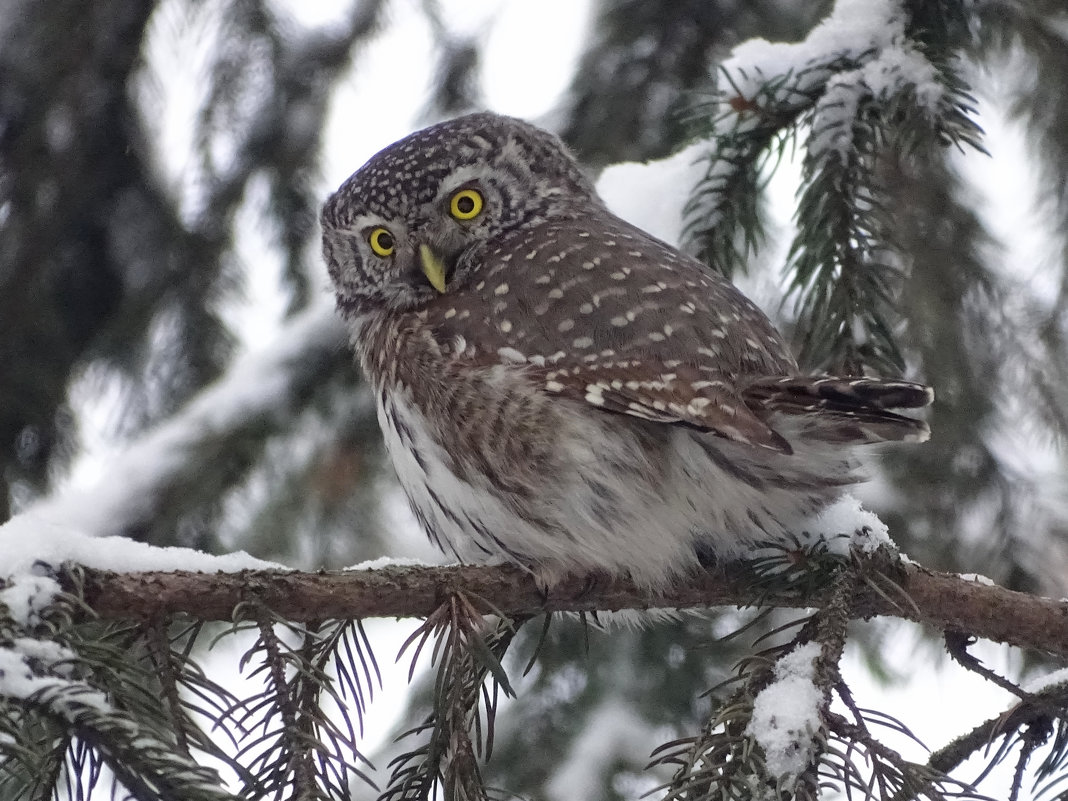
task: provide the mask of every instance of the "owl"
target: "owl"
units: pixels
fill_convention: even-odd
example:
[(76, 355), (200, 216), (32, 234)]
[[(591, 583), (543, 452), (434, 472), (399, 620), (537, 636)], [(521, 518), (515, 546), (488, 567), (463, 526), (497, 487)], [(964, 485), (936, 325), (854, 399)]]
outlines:
[(802, 376), (783, 338), (760, 310), (725, 279), (687, 255), (613, 215), (557, 137), (518, 119), (478, 112), (428, 127), (382, 150), (341, 185), (322, 210), (323, 251), (342, 314), (375, 399), (387, 449), (414, 514), (434, 543), (458, 561), (507, 561), (525, 567), (547, 586), (570, 573), (624, 575), (654, 591), (709, 561), (742, 558), (758, 544), (790, 541), (813, 516), (861, 478), (853, 450), (864, 443), (927, 439), (926, 424), (889, 410), (930, 404), (932, 391), (915, 383), (864, 377)]

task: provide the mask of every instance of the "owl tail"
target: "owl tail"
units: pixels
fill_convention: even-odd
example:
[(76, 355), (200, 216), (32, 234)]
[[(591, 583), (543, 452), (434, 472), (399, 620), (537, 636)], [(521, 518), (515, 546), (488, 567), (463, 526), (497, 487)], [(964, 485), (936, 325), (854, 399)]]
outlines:
[(747, 405), (762, 417), (776, 414), (789, 416), (795, 425), (800, 425), (799, 435), (824, 442), (859, 444), (898, 441), (924, 442), (930, 437), (930, 430), (925, 422), (895, 413), (889, 410), (921, 408), (933, 402), (934, 393), (930, 387), (906, 381), (861, 377), (853, 378), (797, 376), (759, 379), (748, 385), (743, 392)]

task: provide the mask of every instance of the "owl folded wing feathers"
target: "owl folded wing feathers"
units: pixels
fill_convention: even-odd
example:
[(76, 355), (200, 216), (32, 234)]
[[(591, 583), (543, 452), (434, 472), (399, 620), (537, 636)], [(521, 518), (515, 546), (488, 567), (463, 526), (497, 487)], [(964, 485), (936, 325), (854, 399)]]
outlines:
[(547, 392), (581, 401), (609, 412), (625, 414), (659, 423), (683, 425), (707, 431), (732, 441), (789, 455), (793, 450), (789, 442), (765, 421), (775, 413), (801, 418), (801, 430), (811, 438), (840, 443), (866, 443), (902, 440), (924, 441), (930, 433), (925, 422), (888, 411), (897, 408), (920, 408), (933, 400), (930, 388), (914, 383), (889, 379), (788, 376), (760, 377), (738, 385), (679, 362), (642, 359), (622, 359), (595, 363), (559, 364), (537, 370)]
[(792, 448), (786, 440), (752, 412), (726, 380), (704, 375), (691, 366), (674, 362), (657, 362), (644, 359), (623, 359), (610, 361), (564, 365), (558, 364), (543, 371), (544, 388), (551, 393), (582, 401), (606, 411), (625, 414), (660, 423), (686, 425), (709, 431), (730, 440), (783, 453), (792, 453)]

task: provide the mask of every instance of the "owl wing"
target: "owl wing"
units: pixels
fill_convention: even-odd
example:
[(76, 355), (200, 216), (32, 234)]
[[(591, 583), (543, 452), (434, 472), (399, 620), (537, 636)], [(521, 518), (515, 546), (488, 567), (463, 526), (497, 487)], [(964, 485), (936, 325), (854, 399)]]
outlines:
[(644, 358), (554, 365), (536, 370), (546, 392), (586, 403), (605, 411), (629, 415), (658, 423), (685, 425), (707, 431), (733, 441), (782, 453), (793, 453), (790, 443), (755, 415), (728, 382), (702, 372), (692, 366), (672, 361), (664, 362)]
[[(482, 308), (491, 310), (478, 341), (499, 346), (543, 366), (533, 370), (547, 392), (583, 402), (604, 411), (624, 414), (660, 423), (690, 426), (736, 442), (791, 454), (789, 442), (756, 415), (744, 400), (742, 388), (750, 377), (795, 375), (797, 368), (787, 346), (763, 313), (722, 276), (706, 271), (700, 263), (603, 210), (579, 219), (546, 223), (537, 230), (538, 248), (524, 244), (495, 257), (525, 267), (508, 271), (508, 283), (485, 282)], [(507, 329), (507, 338), (499, 338), (497, 332)]]
[(894, 413), (893, 409), (920, 409), (933, 401), (931, 388), (908, 381), (861, 377), (807, 376), (772, 376), (750, 380), (741, 389), (688, 365), (634, 359), (618, 361), (560, 365), (539, 372), (546, 391), (586, 403), (609, 412), (625, 414), (660, 423), (684, 425), (706, 431), (729, 440), (786, 454), (792, 453), (791, 444), (762, 419), (776, 413), (799, 419), (810, 438), (841, 444), (898, 441), (925, 441), (929, 436), (928, 425), (920, 420)]

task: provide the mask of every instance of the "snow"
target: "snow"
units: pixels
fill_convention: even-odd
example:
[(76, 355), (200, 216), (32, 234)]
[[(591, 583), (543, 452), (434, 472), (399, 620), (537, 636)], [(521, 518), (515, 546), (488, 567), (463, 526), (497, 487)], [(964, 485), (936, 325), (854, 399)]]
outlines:
[(1025, 683), (1022, 688), (1025, 692), (1032, 693), (1039, 693), (1058, 685), (1068, 684), (1068, 668), (1062, 668), (1048, 674), (1034, 678)]
[(844, 163), (848, 154), (853, 148), (852, 126), (863, 93), (857, 85), (858, 71), (833, 76), (828, 80), (823, 96), (816, 102), (816, 111), (807, 147), (809, 151), (815, 158), (829, 152), (835, 152)]
[(958, 575), (961, 580), (968, 581), (986, 586), (996, 586), (996, 582), (989, 578), (983, 575), (975, 573), (963, 573)]
[(3, 569), (7, 575), (30, 574), (38, 564), (57, 566), (65, 562), (74, 562), (92, 568), (122, 572), (183, 570), (197, 572), (236, 572), (248, 569), (280, 569), (280, 565), (252, 557), (242, 552), (216, 556), (187, 548), (154, 546), (119, 536), (95, 537), (71, 530), (42, 528), (30, 515), (20, 515), (0, 527), (0, 552), (3, 556)]
[(187, 548), (154, 546), (117, 536), (96, 537), (73, 528), (47, 524), (30, 511), (10, 520), (0, 528), (0, 576), (10, 584), (0, 591), (0, 599), (16, 622), (24, 626), (31, 625), (60, 589), (58, 581), (46, 573), (66, 562), (77, 563), (91, 568), (121, 572), (152, 571), (233, 572), (249, 569), (284, 569), (280, 565), (255, 558), (243, 552), (215, 556)]
[(921, 106), (933, 112), (937, 110), (938, 104), (943, 96), (943, 87), (933, 66), (921, 53), (908, 46), (900, 46), (883, 50), (878, 57), (864, 65), (860, 71), (863, 80), (874, 96), (880, 98), (888, 98), (900, 90), (902, 86), (911, 86), (915, 88), (916, 98)]
[(825, 540), (831, 553), (847, 555), (851, 549), (856, 549), (864, 553), (871, 553), (883, 546), (897, 550), (890, 537), (888, 527), (873, 513), (864, 509), (857, 498), (847, 493), (819, 513), (808, 526), (807, 533), (812, 537)]
[[(845, 160), (852, 148), (852, 129), (860, 102), (868, 97), (884, 100), (910, 90), (916, 103), (931, 116), (938, 116), (945, 92), (934, 67), (911, 43), (905, 33), (906, 14), (898, 0), (838, 0), (829, 16), (812, 30), (805, 40), (795, 43), (771, 43), (763, 39), (749, 40), (736, 47), (721, 66), (725, 81), (736, 97), (760, 105), (767, 103), (759, 98), (772, 94), (772, 104), (796, 104), (804, 102), (804, 96), (819, 91), (808, 148), (812, 158), (836, 157)], [(760, 115), (741, 112), (737, 119), (726, 118), (725, 124), (745, 126), (758, 124)], [(775, 81), (776, 76), (788, 76), (789, 80)]]
[(684, 206), (692, 188), (704, 167), (694, 165), (703, 160), (708, 145), (701, 143), (686, 148), (667, 158), (647, 163), (624, 163), (607, 167), (602, 172), (596, 184), (597, 191), (613, 213), (669, 244), (678, 245), (681, 239)]
[(61, 489), (0, 526), (0, 577), (10, 580), (0, 597), (16, 621), (28, 626), (60, 589), (50, 570), (67, 561), (118, 572), (185, 570), (199, 572), (234, 572), (246, 569), (272, 569), (281, 567), (241, 552), (217, 557), (181, 547), (159, 548), (111, 534), (131, 529), (138, 519), (150, 515), (159, 494), (185, 466), (198, 445), (249, 420), (290, 413), (289, 380), (293, 365), (305, 359), (309, 350), (340, 344), (340, 327), (329, 304), (323, 302), (308, 309), (281, 329), (274, 342), (237, 360), (225, 376), (195, 397), (183, 410), (101, 464), (95, 479)]
[(47, 640), (40, 640), (28, 637), (17, 637), (12, 640), (12, 648), (22, 654), (27, 658), (48, 666), (52, 670), (62, 673), (70, 673), (73, 666), (65, 663), (72, 662), (78, 659), (78, 655), (72, 650), (53, 641)]
[(50, 690), (74, 691), (77, 695), (77, 702), (72, 704), (69, 696), (51, 698), (50, 707), (73, 721), (79, 707), (89, 706), (103, 713), (112, 710), (103, 692), (90, 689), (79, 683), (60, 678), (37, 675), (28, 662), (31, 657), (15, 648), (7, 647), (0, 647), (0, 696), (21, 699), (26, 699), (37, 693)]
[[(29, 626), (39, 619), (40, 614), (61, 590), (59, 583), (52, 577), (21, 574), (10, 574), (3, 577), (9, 583), (0, 593), (0, 602), (15, 623), (22, 626)], [(0, 552), (2, 552), (2, 542), (0, 542)]]
[(753, 712), (745, 734), (756, 741), (765, 753), (767, 775), (774, 778), (797, 777), (809, 765), (814, 753), (813, 735), (821, 728), (821, 710), (825, 704), (824, 694), (814, 681), (815, 666), (821, 650), (819, 643), (810, 642), (800, 646), (779, 660), (774, 666), (774, 681), (760, 692), (754, 700)]
[(751, 39), (734, 48), (729, 58), (722, 62), (721, 68), (742, 98), (752, 99), (760, 92), (769, 76), (788, 74), (808, 76), (809, 81), (796, 88), (801, 91), (808, 91), (818, 85), (826, 75), (812, 69), (840, 58), (859, 61), (883, 50), (901, 46), (905, 39), (904, 27), (906, 16), (898, 0), (837, 0), (831, 13), (809, 33), (804, 41), (793, 43), (773, 43), (761, 38)]
[(374, 559), (365, 561), (345, 568), (345, 570), (352, 571), (365, 571), (380, 570), (392, 567), (424, 567), (441, 566), (418, 559), (405, 557), (381, 557)]
[[(907, 18), (899, 0), (837, 0), (831, 14), (800, 43), (774, 43), (758, 38), (741, 43), (720, 66), (730, 114), (724, 114), (716, 126), (723, 135), (750, 129), (766, 122), (760, 113), (753, 113), (753, 106), (806, 106), (810, 95), (817, 94), (807, 151), (815, 159), (835, 158), (844, 162), (852, 153), (854, 124), (861, 101), (870, 98), (884, 100), (909, 90), (920, 108), (933, 117), (939, 115), (945, 92), (933, 66), (914, 48), (904, 32)], [(674, 182), (647, 196), (617, 191), (616, 183), (625, 183), (626, 166), (615, 176), (607, 169), (598, 186), (613, 210), (670, 242), (676, 242), (682, 203), (678, 187), (691, 188), (695, 181)], [(710, 153), (707, 144), (701, 142), (681, 152), (679, 162), (671, 162), (664, 172), (680, 175), (695, 161), (705, 161), (707, 172), (703, 181), (707, 191), (726, 187), (737, 168), (739, 154), (728, 149)], [(722, 215), (720, 192), (704, 191), (698, 215), (706, 226), (714, 226)], [(641, 216), (628, 213), (633, 203), (649, 212), (649, 197), (670, 198), (663, 208)]]
[(833, 75), (827, 82), (825, 92), (816, 104), (811, 134), (807, 147), (812, 158), (822, 158), (832, 154), (845, 164), (853, 148), (852, 130), (861, 100), (872, 97), (885, 101), (907, 88), (911, 88), (919, 105), (933, 117), (938, 114), (938, 107), (944, 93), (933, 66), (925, 58), (903, 41), (898, 47), (880, 51), (877, 56), (858, 68)]

